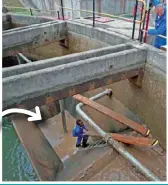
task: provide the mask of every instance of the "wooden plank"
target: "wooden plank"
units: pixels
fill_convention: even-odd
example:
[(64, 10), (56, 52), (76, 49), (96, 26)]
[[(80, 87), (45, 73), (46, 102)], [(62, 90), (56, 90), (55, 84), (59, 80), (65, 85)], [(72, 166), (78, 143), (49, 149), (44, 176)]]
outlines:
[(112, 133), (112, 134), (110, 133), (113, 139), (114, 139), (121, 142), (128, 144), (139, 145), (144, 146), (148, 146), (148, 147), (156, 145), (158, 142), (158, 140), (154, 139), (150, 139), (143, 137), (137, 137), (124, 135), (120, 134)]
[[(127, 144), (142, 146), (150, 147), (151, 146), (156, 146), (154, 145), (158, 144), (158, 140), (154, 139), (151, 139), (143, 137), (139, 137), (131, 136), (123, 134), (113, 133), (108, 133), (109, 137), (110, 136), (117, 141)], [(99, 138), (103, 138), (101, 136), (96, 133), (95, 133), (88, 131), (88, 135), (94, 138), (101, 139)]]
[(22, 115), (13, 115), (15, 116), (11, 116), (11, 119), (18, 136), (25, 149), (28, 156), (36, 172), (39, 179), (39, 180), (44, 181), (52, 181), (56, 179), (56, 176), (59, 171), (63, 168), (63, 165), (60, 159), (51, 146), (43, 134), (40, 129), (36, 124), (32, 122), (28, 122), (26, 117)]
[(85, 104), (92, 107), (93, 108), (94, 108), (98, 111), (114, 119), (119, 122), (124, 124), (138, 132), (145, 136), (149, 135), (150, 132), (149, 129), (143, 126), (136, 122), (129, 119), (124, 116), (117, 113), (98, 103), (91, 100), (79, 94), (75, 95), (72, 97), (74, 98), (79, 101), (80, 101)]

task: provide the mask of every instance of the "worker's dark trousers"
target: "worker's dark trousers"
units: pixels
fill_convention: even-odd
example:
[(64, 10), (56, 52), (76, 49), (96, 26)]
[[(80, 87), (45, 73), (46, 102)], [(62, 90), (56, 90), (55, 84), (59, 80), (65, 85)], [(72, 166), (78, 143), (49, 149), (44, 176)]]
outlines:
[(88, 139), (88, 135), (78, 135), (77, 138), (76, 145), (80, 145), (81, 143), (82, 140), (82, 144), (86, 144)]

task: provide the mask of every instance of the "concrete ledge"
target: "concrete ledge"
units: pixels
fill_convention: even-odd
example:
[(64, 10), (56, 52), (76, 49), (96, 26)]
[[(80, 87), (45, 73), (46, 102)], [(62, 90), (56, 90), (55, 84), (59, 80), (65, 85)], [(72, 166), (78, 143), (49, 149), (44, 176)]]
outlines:
[(9, 33), (3, 34), (3, 56), (6, 56), (11, 55), (11, 51), (13, 53), (23, 52), (21, 51), (25, 49), (28, 47), (32, 47), (35, 45), (41, 45), (47, 42), (50, 42), (66, 38), (67, 35), (66, 24), (65, 22), (60, 23), (56, 22), (54, 23), (47, 24), (41, 25), (32, 27), (25, 30), (15, 31)]
[(94, 79), (103, 77), (104, 76), (134, 68), (145, 63), (144, 56), (146, 56), (146, 52), (142, 50), (132, 49), (131, 50), (127, 50), (116, 53), (106, 55), (99, 57), (95, 57), (87, 60), (83, 60), (75, 62), (69, 64), (65, 64), (54, 67), (44, 69), (19, 75), (9, 77), (3, 79), (3, 107), (5, 108), (6, 106), (21, 102), (21, 101), (36, 97), (60, 90), (67, 87), (79, 84), (81, 84), (90, 80), (94, 81)]
[(48, 21), (50, 22), (38, 23), (31, 25), (29, 25), (21, 27), (14, 28), (7, 30), (6, 30), (1, 33), (5, 34), (10, 33), (17, 31), (25, 30), (33, 27), (34, 28), (45, 25), (51, 25), (57, 22), (58, 23), (62, 23), (62, 21), (59, 22), (55, 21)]
[(38, 24), (46, 22), (51, 21), (51, 19), (40, 16), (23, 15), (20, 15), (12, 13), (6, 13), (8, 14), (3, 14), (3, 19), (4, 21), (5, 17), (10, 16), (12, 21), (12, 23), (22, 25), (27, 25)]
[(56, 66), (73, 62), (81, 60), (83, 60), (94, 57), (98, 57), (104, 55), (111, 54), (109, 53), (114, 53), (126, 50), (132, 48), (132, 45), (128, 44), (120, 44), (120, 45), (105, 47), (104, 48), (87, 51), (85, 52), (72, 54), (67, 56), (57, 57), (45, 60), (40, 60), (30, 64), (24, 65), (20, 65), (7, 68), (4, 68), (3, 71), (3, 78), (16, 75), (38, 70)]
[(167, 61), (166, 52), (160, 50), (148, 45), (146, 45), (147, 51), (147, 63), (151, 65), (156, 68), (157, 68), (165, 73), (166, 73), (166, 67)]
[(131, 40), (127, 37), (120, 34), (115, 33), (110, 31), (108, 31), (104, 29), (96, 27), (94, 28), (91, 26), (86, 25), (70, 21), (67, 21), (67, 27), (68, 31), (74, 32), (80, 34), (88, 36), (88, 37), (96, 39), (109, 44), (112, 45), (122, 44), (130, 41)]

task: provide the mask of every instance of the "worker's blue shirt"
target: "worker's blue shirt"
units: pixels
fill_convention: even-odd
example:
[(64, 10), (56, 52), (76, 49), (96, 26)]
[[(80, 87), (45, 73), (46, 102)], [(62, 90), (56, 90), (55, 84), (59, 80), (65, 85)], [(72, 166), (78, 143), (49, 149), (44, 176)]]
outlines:
[[(163, 15), (159, 17), (159, 16), (156, 17), (155, 24), (155, 29), (149, 29), (148, 32), (149, 35), (161, 35), (166, 36), (166, 9), (165, 7), (164, 13)], [(166, 40), (167, 39), (163, 38), (156, 36), (153, 46), (154, 44), (154, 47), (159, 48), (164, 45), (166, 45)]]
[(74, 128), (73, 127), (72, 135), (73, 137), (77, 137), (81, 135), (83, 135), (84, 130), (86, 130), (86, 128), (84, 124), (81, 128), (80, 126), (76, 124)]

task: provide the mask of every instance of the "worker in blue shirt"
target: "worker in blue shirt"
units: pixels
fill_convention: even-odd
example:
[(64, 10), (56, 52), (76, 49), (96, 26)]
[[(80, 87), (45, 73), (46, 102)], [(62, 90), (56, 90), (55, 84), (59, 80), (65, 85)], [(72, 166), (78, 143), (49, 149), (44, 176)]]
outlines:
[(82, 143), (82, 147), (86, 147), (89, 145), (87, 144), (88, 138), (88, 134), (87, 136), (86, 131), (88, 131), (86, 128), (86, 127), (82, 121), (83, 120), (78, 119), (76, 122), (76, 124), (73, 129), (72, 134), (73, 137), (77, 137), (76, 146), (76, 147), (80, 147), (81, 145), (81, 141)]
[(153, 35), (157, 36), (155, 38), (154, 45), (153, 43), (154, 47), (161, 49), (160, 48), (161, 46), (166, 45), (166, 39), (158, 36), (156, 35), (161, 35), (166, 36), (166, 6), (165, 8), (164, 4), (160, 3), (160, 1), (158, 0), (154, 0), (153, 3), (153, 4), (155, 7), (156, 18), (155, 23), (155, 29), (149, 29), (147, 33), (149, 34), (147, 35)]

